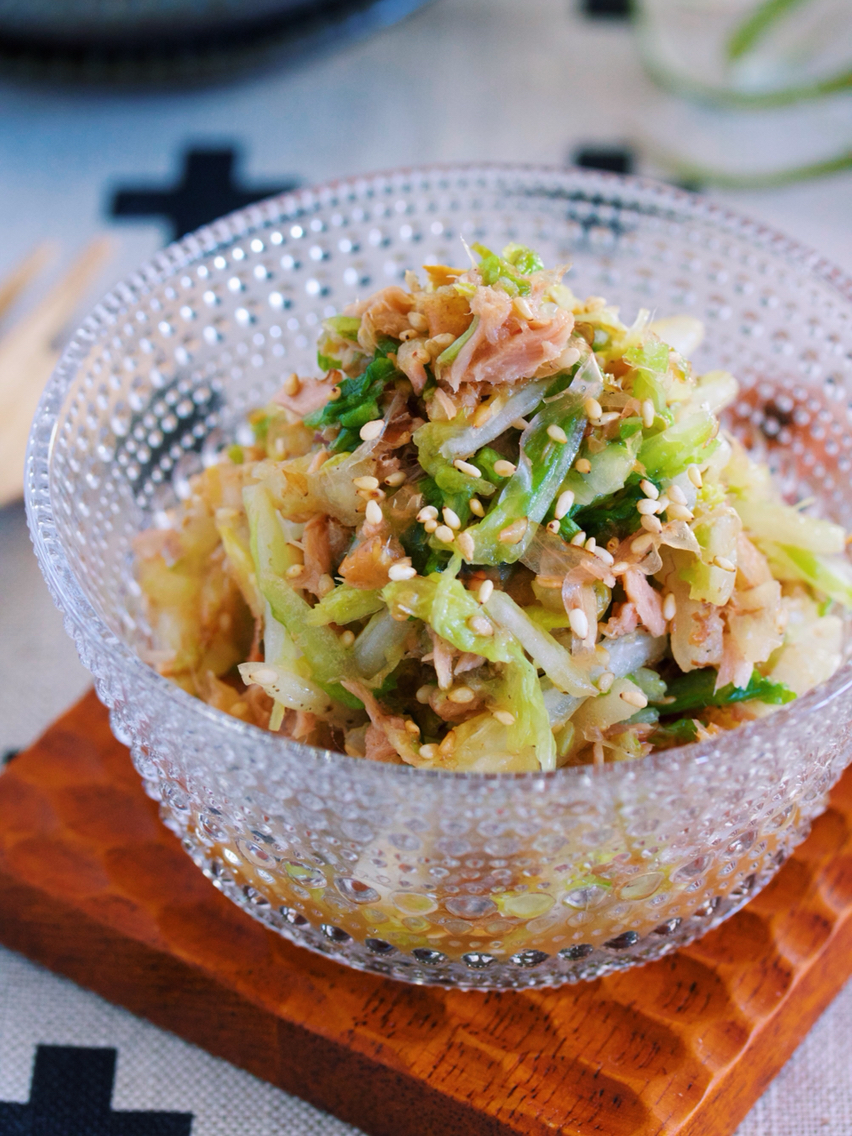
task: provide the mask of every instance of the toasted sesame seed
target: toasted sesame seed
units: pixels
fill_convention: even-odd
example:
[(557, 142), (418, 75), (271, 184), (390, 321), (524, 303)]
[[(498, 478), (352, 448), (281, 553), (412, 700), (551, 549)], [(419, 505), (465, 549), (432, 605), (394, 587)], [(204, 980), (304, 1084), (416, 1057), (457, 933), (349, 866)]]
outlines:
[(736, 567), (728, 558), (721, 556), (716, 556), (714, 559), (714, 564), (722, 570), (731, 572), (736, 571)]
[(571, 538), (570, 544), (574, 546), (584, 546), (586, 539), (586, 533), (582, 530)]
[(367, 490), (373, 490), (379, 488), (379, 480), (373, 476), (362, 476), (354, 479), (353, 483), (358, 489)]
[(427, 332), (429, 328), (428, 318), (422, 313), (413, 311), (408, 314), (408, 320), (411, 327), (418, 332), (422, 334)]
[(606, 425), (621, 418), (622, 414), (618, 411), (611, 411), (601, 414), (598, 422), (602, 425)]
[(445, 522), (452, 529), (457, 530), (461, 528), (461, 520), (452, 508), (445, 506), (442, 510), (442, 515)]
[(276, 671), (268, 667), (261, 667), (254, 672), (252, 682), (262, 685), (267, 685), (276, 682), (278, 675)]
[(515, 724), (516, 718), (511, 712), (504, 710), (493, 710), (492, 715), (497, 721), (506, 726), (510, 726)]
[(650, 515), (646, 515), (641, 517), (641, 526), (651, 533), (658, 533), (662, 531), (662, 525), (658, 517)]
[(621, 692), (619, 697), (625, 702), (640, 709), (645, 708), (648, 704), (648, 699), (641, 691), (633, 689), (629, 689)]
[(515, 474), (517, 468), (516, 465), (509, 461), (504, 459), (500, 459), (494, 463), (494, 472), (500, 477), (509, 477)]
[(334, 581), (330, 574), (326, 573), (321, 575), (317, 583), (317, 593), (321, 599), (335, 589), (335, 585)]
[(580, 458), (575, 461), (574, 466), (575, 470), (582, 474), (587, 474), (591, 472), (591, 464), (589, 460), (585, 458)]
[(525, 297), (519, 296), (513, 300), (513, 308), (518, 315), (527, 320), (534, 318), (534, 314), (531, 305)]
[(360, 438), (364, 441), (369, 441), (374, 440), (380, 436), (384, 428), (384, 421), (381, 419), (375, 419), (364, 424), (359, 431)]
[(403, 581), (414, 578), (417, 574), (416, 570), (410, 563), (398, 562), (389, 567), (388, 572), (389, 579), (396, 582)]
[(623, 574), (630, 565), (624, 561), (618, 561), (612, 565), (612, 575), (617, 576)]
[(703, 482), (701, 473), (699, 469), (696, 465), (692, 464), (687, 469), (687, 475), (691, 483), (698, 489), (702, 488)]
[(472, 702), (476, 696), (474, 691), (468, 686), (463, 685), (450, 690), (447, 696), (448, 700), (456, 704), (466, 704)]
[(303, 564), (294, 564), (287, 569), (286, 574), (287, 578), (292, 579), (298, 578), (300, 576), (304, 573), (305, 569)]
[(438, 525), (434, 531), (435, 538), (443, 543), (453, 543), (455, 536), (454, 532), (448, 525)]
[(331, 389), (329, 393), (329, 401), (332, 402), (337, 401), (341, 396), (341, 390), (339, 386), (335, 385)]
[(429, 743), (421, 746), (419, 750), (419, 756), (427, 760), (432, 760), (438, 755), (438, 749), (437, 745)]
[(596, 547), (593, 551), (596, 556), (608, 565), (612, 565), (614, 561), (614, 557), (605, 548)]
[(642, 515), (655, 515), (658, 509), (658, 504), (656, 500), (647, 497), (638, 501), (636, 505), (637, 511)]
[(547, 427), (547, 435), (554, 441), (560, 444), (566, 444), (568, 439), (564, 429), (556, 424), (552, 424)]
[(584, 409), (586, 414), (589, 419), (600, 419), (603, 412), (601, 405), (594, 397), (589, 397), (584, 400)]
[(678, 520), (686, 522), (690, 522), (694, 519), (694, 515), (690, 509), (686, 506), (678, 504), (669, 504), (667, 511), (669, 518), (673, 520)]
[(456, 540), (457, 546), (467, 561), (472, 561), (475, 555), (475, 544), (473, 536), (468, 531), (458, 532)]
[(445, 756), (449, 756), (454, 750), (456, 742), (456, 736), (453, 730), (449, 731), (441, 742), (438, 748), (441, 755)]
[(355, 635), (351, 630), (347, 629), (340, 634), (340, 642), (345, 647), (351, 647), (355, 640)]
[(637, 554), (647, 552), (652, 546), (654, 542), (652, 535), (647, 533), (639, 536), (632, 541), (630, 547), (631, 551)]
[(432, 693), (436, 688), (433, 684), (423, 684), (416, 692), (415, 696), (418, 703), (425, 705), (429, 703), (430, 697)]
[(294, 372), (289, 375), (283, 384), (283, 390), (286, 395), (292, 397), (296, 396), (300, 392), (302, 384), (298, 375)]
[(468, 618), (467, 624), (472, 631), (476, 634), (485, 637), (493, 636), (494, 628), (490, 621), (481, 615), (475, 615)]
[(605, 761), (605, 757), (603, 745), (600, 741), (593, 742), (593, 763), (597, 766), (603, 765)]
[(640, 480), (640, 488), (647, 498), (655, 500), (659, 499), (660, 493), (656, 486), (650, 481), (646, 479)]
[(664, 493), (658, 500), (656, 512), (660, 514), (667, 510), (670, 505), (670, 501), (668, 495)]
[(469, 476), (479, 478), (482, 476), (481, 471), (473, 464), (461, 459), (456, 459), (453, 463), (454, 467), (461, 472)]
[(391, 487), (398, 487), (403, 484), (406, 479), (405, 471), (399, 470), (393, 472), (385, 478), (385, 484)]
[(560, 521), (555, 519), (549, 522), (546, 526), (547, 530), (548, 531), (553, 534), (558, 534), (560, 530)]
[(645, 399), (641, 405), (641, 412), (644, 426), (648, 428), (652, 427), (654, 423), (656, 412), (654, 405), (651, 399)]
[(539, 586), (546, 589), (561, 589), (564, 581), (564, 577), (556, 575), (542, 575), (540, 574), (536, 576), (535, 582)]
[(499, 532), (498, 538), (500, 542), (514, 545), (520, 543), (526, 533), (528, 526), (528, 519), (525, 517), (520, 517)]
[(438, 529), (438, 521), (434, 518), (429, 518), (422, 524), (427, 534), (432, 534)]
[(492, 410), (491, 406), (487, 404), (479, 406), (473, 416), (473, 426), (480, 427), (484, 425), (492, 417)]
[(598, 677), (597, 686), (601, 693), (607, 693), (612, 687), (615, 680), (615, 675), (611, 672), (605, 671)]
[(555, 518), (559, 520), (566, 516), (574, 504), (575, 496), (573, 490), (565, 490), (558, 496), (554, 512)]
[(589, 621), (584, 611), (579, 608), (574, 608), (568, 613), (569, 623), (572, 630), (580, 639), (587, 639), (589, 632)]
[(667, 494), (670, 500), (676, 504), (683, 505), (687, 505), (688, 504), (686, 496), (682, 488), (676, 484), (671, 484), (667, 490)]
[(614, 537), (607, 541), (606, 547), (609, 552), (613, 554), (617, 551), (620, 545), (619, 537)]
[(426, 505), (418, 513), (416, 518), (418, 522), (424, 522), (431, 519), (437, 519), (438, 515), (438, 511), (436, 507), (431, 505)]
[(420, 732), (420, 727), (412, 720), (410, 719), (405, 721), (405, 730), (414, 736), (419, 736)]
[(485, 579), (480, 586), (477, 595), (478, 600), (481, 604), (485, 604), (490, 598), (494, 591), (494, 585), (493, 581), (489, 579)]
[(470, 500), (469, 505), (471, 512), (478, 517), (483, 517), (485, 513), (484, 507), (479, 499), (474, 497)]
[(584, 547), (589, 551), (595, 551), (597, 544), (595, 537), (590, 537), (585, 541)]
[(365, 515), (367, 522), (371, 525), (378, 525), (382, 523), (383, 519), (383, 514), (380, 505), (375, 501), (371, 500), (367, 502)]
[(662, 608), (663, 616), (666, 621), (670, 621), (674, 618), (677, 611), (677, 605), (675, 596), (671, 593), (669, 593), (664, 596)]

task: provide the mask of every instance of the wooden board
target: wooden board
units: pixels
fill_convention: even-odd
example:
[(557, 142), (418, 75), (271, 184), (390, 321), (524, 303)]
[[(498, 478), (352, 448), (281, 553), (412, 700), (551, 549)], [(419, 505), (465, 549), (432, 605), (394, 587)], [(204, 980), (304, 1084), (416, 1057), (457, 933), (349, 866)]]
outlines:
[(105, 711), (91, 693), (9, 766), (0, 780), (0, 938), (4, 944), (216, 1054), (378, 1136), (497, 1136), (562, 1133), (583, 1136), (729, 1136), (852, 971), (852, 770), (835, 789), (829, 810), (772, 884), (745, 909), (703, 940), (669, 958), (607, 978), (554, 990), (497, 993), (450, 991), (399, 984), (348, 969), (292, 945), (246, 916), (212, 887), (158, 820), (156, 807), (143, 793), (125, 749), (111, 737)]

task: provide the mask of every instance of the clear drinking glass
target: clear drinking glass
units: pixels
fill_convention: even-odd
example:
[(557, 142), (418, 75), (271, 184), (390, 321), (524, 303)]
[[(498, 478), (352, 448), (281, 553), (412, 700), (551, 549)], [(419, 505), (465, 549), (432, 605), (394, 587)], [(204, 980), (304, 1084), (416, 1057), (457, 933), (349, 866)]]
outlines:
[(295, 942), (352, 966), (413, 982), (489, 988), (549, 985), (593, 977), (671, 952), (729, 916), (768, 881), (804, 834), (852, 754), (852, 666), (772, 716), (708, 742), (617, 765), (518, 775), (460, 774), (373, 763), (304, 747), (227, 716), (188, 696), (139, 660), (149, 636), (134, 570), (131, 539), (186, 489), (186, 478), (240, 432), (246, 411), (267, 399), (290, 371), (313, 372), (315, 335), (322, 317), (424, 262), (456, 262), (465, 255), (460, 238), (500, 247), (512, 240), (534, 245), (548, 263), (573, 263), (567, 280), (578, 293), (601, 293), (619, 302), (628, 321), (639, 308), (701, 316), (709, 331), (696, 363), (735, 370), (744, 388), (729, 420), (733, 429), (766, 455), (789, 490), (813, 496), (821, 512), (847, 521), (852, 497), (852, 280), (783, 236), (684, 192), (626, 177), (531, 168), (420, 168), (341, 181), (274, 199), (238, 213), (174, 245), (103, 301), (78, 333), (42, 397), (27, 458), (27, 502), (34, 545), (50, 589), (146, 786), (199, 868), (241, 908)]

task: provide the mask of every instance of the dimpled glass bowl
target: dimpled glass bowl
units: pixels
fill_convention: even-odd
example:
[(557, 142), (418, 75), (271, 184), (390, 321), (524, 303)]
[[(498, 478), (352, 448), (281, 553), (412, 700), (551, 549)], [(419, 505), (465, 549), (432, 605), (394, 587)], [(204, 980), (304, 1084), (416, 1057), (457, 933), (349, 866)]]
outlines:
[(652, 183), (588, 172), (489, 167), (419, 169), (343, 181), (281, 197), (229, 217), (171, 247), (105, 300), (78, 333), (43, 396), (27, 456), (27, 501), (35, 550), (54, 598), (151, 796), (196, 863), (223, 892), (256, 918), (293, 941), (352, 966), (413, 982), (488, 988), (551, 985), (592, 977), (670, 953), (728, 917), (769, 880), (824, 807), (827, 793), (851, 757), (852, 671), (847, 664), (826, 684), (770, 717), (709, 742), (606, 768), (571, 768), (544, 775), (464, 775), (373, 763), (307, 748), (237, 721), (188, 696), (139, 660), (148, 635), (130, 548), (132, 537), (186, 490), (186, 478), (242, 430), (245, 412), (267, 400), (289, 372), (315, 373), (314, 342), (321, 318), (425, 262), (463, 262), (462, 238), (500, 248), (511, 240), (534, 245), (547, 263), (572, 262), (568, 280), (578, 294), (600, 293), (620, 303), (628, 322), (642, 306), (663, 314), (692, 313), (707, 322), (707, 338), (696, 359), (699, 368), (728, 367), (742, 380), (742, 396), (730, 414), (730, 426), (768, 456), (788, 490), (813, 496), (822, 513), (848, 522), (852, 497), (852, 281), (784, 237), (691, 195)]

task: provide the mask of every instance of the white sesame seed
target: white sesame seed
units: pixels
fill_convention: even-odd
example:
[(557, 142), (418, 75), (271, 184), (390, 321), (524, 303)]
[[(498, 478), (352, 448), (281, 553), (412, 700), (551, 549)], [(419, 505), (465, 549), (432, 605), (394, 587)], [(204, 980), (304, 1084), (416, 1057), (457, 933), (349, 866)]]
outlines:
[(654, 543), (652, 534), (642, 534), (632, 541), (630, 547), (631, 551), (637, 554), (640, 554), (648, 551)]
[(340, 642), (345, 647), (350, 647), (354, 644), (355, 636), (351, 630), (347, 629), (340, 634)]
[(295, 372), (290, 374), (283, 384), (283, 390), (286, 395), (292, 397), (296, 396), (300, 392), (302, 384), (298, 375)]
[(703, 481), (701, 473), (698, 467), (694, 464), (687, 467), (687, 474), (691, 483), (698, 489), (702, 488)]
[(595, 551), (597, 546), (596, 538), (590, 536), (585, 543), (584, 547), (589, 551)]
[(469, 476), (478, 478), (482, 476), (481, 471), (473, 464), (461, 459), (456, 459), (453, 463), (454, 467), (461, 472)]
[(642, 515), (652, 515), (656, 513), (658, 508), (657, 501), (647, 497), (638, 501), (636, 505), (637, 511)]
[(354, 479), (353, 483), (358, 489), (369, 490), (374, 490), (379, 488), (379, 480), (373, 476), (362, 476)]
[(514, 420), (511, 424), (512, 428), (517, 429), (523, 432), (528, 428), (529, 424), (524, 418), (519, 418)]
[(486, 404), (477, 408), (473, 418), (473, 425), (476, 427), (481, 427), (492, 417), (492, 410), (491, 406)]
[(612, 687), (615, 680), (615, 676), (612, 672), (604, 671), (599, 677), (597, 684), (598, 689), (602, 693), (607, 693)]
[(575, 470), (582, 474), (587, 474), (591, 472), (591, 464), (589, 460), (585, 458), (580, 458), (575, 461), (574, 466)]
[(429, 518), (422, 524), (427, 534), (432, 534), (438, 529), (438, 521), (434, 518)]
[(317, 593), (321, 599), (335, 589), (335, 584), (331, 575), (324, 573), (320, 577), (317, 583)]
[(558, 534), (560, 530), (560, 521), (556, 519), (552, 520), (546, 525), (547, 531), (553, 534)]
[(500, 477), (511, 477), (516, 471), (516, 466), (508, 460), (500, 459), (494, 463), (494, 472)]
[(268, 667), (261, 667), (254, 672), (252, 682), (262, 685), (267, 685), (273, 683), (278, 679), (278, 675), (276, 671)]
[(446, 735), (439, 745), (439, 753), (443, 756), (449, 756), (454, 750), (456, 742), (456, 737), (455, 732), (451, 730)]
[(523, 318), (527, 320), (534, 318), (534, 314), (531, 305), (525, 297), (519, 296), (513, 300), (512, 305), (516, 313)]
[(620, 698), (627, 703), (640, 709), (645, 708), (648, 704), (648, 700), (642, 691), (631, 689), (620, 692)]
[(647, 479), (643, 479), (640, 483), (640, 488), (647, 498), (655, 500), (659, 498), (660, 493), (656, 486)]
[(468, 531), (458, 533), (456, 540), (457, 546), (466, 560), (471, 562), (475, 555), (475, 544), (473, 536)]
[(418, 703), (425, 705), (428, 704), (432, 692), (436, 689), (434, 685), (426, 684), (417, 689), (415, 696)]
[(453, 688), (449, 691), (447, 696), (448, 700), (456, 704), (466, 704), (472, 702), (476, 696), (474, 691), (466, 685)]
[(554, 512), (555, 518), (559, 520), (566, 516), (574, 504), (575, 496), (573, 490), (565, 490), (559, 496), (557, 500)]
[(667, 494), (670, 500), (676, 504), (683, 505), (688, 505), (686, 495), (680, 486), (676, 484), (671, 484), (667, 490)]
[(472, 513), (479, 517), (483, 517), (485, 513), (484, 507), (479, 499), (474, 497), (470, 501), (469, 506)]
[(471, 630), (478, 635), (485, 637), (493, 636), (494, 628), (490, 621), (481, 615), (475, 615), (468, 618), (467, 624)]
[(303, 564), (294, 564), (287, 569), (286, 574), (287, 578), (293, 579), (297, 578), (303, 574), (305, 569)]
[(690, 509), (686, 506), (678, 504), (669, 504), (667, 512), (670, 519), (688, 522), (694, 520), (694, 515)]
[(624, 561), (618, 561), (612, 565), (612, 575), (617, 576), (623, 574), (630, 565)]
[(648, 428), (652, 427), (654, 423), (656, 412), (654, 405), (651, 399), (646, 399), (642, 402), (641, 411), (644, 426)]
[(614, 562), (614, 557), (604, 548), (597, 547), (593, 550), (594, 554), (606, 564), (611, 566)]
[(552, 440), (560, 444), (567, 444), (567, 435), (564, 430), (556, 424), (552, 424), (547, 427), (547, 434)]
[(456, 535), (448, 525), (438, 525), (434, 531), (436, 539), (443, 543), (452, 543)]
[(525, 517), (520, 517), (500, 531), (498, 538), (501, 543), (516, 544), (520, 543), (527, 531), (529, 520)]
[(461, 528), (461, 520), (453, 509), (447, 506), (445, 506), (442, 510), (443, 519), (450, 528), (457, 530)]
[(578, 608), (574, 608), (568, 613), (569, 623), (572, 630), (580, 639), (587, 639), (589, 632), (589, 622), (585, 612)]
[(571, 538), (570, 544), (574, 546), (584, 546), (586, 539), (586, 533), (582, 530)]
[(664, 493), (657, 501), (657, 507), (656, 511), (658, 514), (663, 512), (669, 508), (670, 502), (668, 495)]
[(481, 604), (485, 604), (494, 592), (494, 584), (492, 580), (487, 579), (482, 582), (479, 589), (477, 598)]
[(405, 471), (399, 470), (393, 472), (385, 478), (385, 483), (391, 487), (398, 487), (403, 484), (406, 479)]
[(359, 435), (363, 441), (367, 441), (374, 440), (380, 436), (384, 428), (384, 421), (381, 419), (375, 419), (364, 424), (359, 431)]
[(676, 597), (671, 593), (669, 593), (664, 596), (662, 611), (663, 609), (663, 616), (666, 621), (671, 621), (675, 616), (677, 610)]
[(367, 504), (365, 514), (367, 523), (371, 525), (378, 525), (382, 523), (383, 519), (383, 514), (380, 506), (376, 501), (370, 500)]
[(411, 719), (405, 721), (405, 730), (414, 736), (419, 736), (420, 732), (420, 727)]
[(426, 505), (418, 513), (416, 518), (418, 522), (423, 523), (428, 520), (438, 518), (438, 511), (436, 507), (431, 505)]
[(732, 572), (736, 571), (736, 567), (728, 558), (721, 556), (716, 556), (714, 559), (714, 564), (722, 570)]
[(602, 414), (599, 419), (599, 424), (606, 425), (621, 418), (622, 414), (618, 411), (610, 411)]
[(540, 587), (547, 589), (561, 589), (564, 581), (564, 577), (556, 575), (544, 575), (538, 574), (535, 579), (535, 583)]
[(658, 533), (662, 531), (662, 525), (658, 517), (650, 515), (644, 515), (641, 519), (641, 526), (651, 533)]
[(510, 726), (515, 724), (516, 718), (511, 712), (504, 710), (496, 710), (491, 714), (497, 721), (506, 726)]
[(603, 412), (601, 405), (594, 397), (589, 397), (584, 400), (584, 410), (589, 419), (600, 419)]
[(434, 744), (423, 744), (419, 750), (419, 756), (427, 760), (432, 760), (438, 755), (438, 747)]
[(391, 581), (399, 582), (414, 578), (417, 574), (416, 570), (412, 565), (399, 562), (391, 565), (388, 571), (388, 576)]

